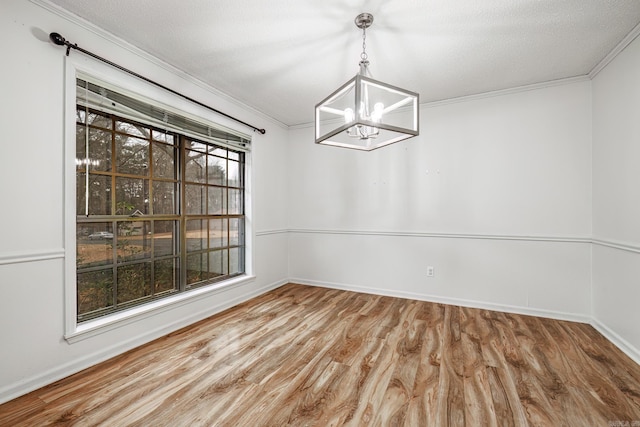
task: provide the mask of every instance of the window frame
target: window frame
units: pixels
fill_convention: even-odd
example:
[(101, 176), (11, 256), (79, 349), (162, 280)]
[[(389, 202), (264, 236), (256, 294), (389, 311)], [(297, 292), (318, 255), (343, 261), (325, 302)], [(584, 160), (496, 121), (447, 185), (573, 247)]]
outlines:
[(177, 306), (207, 298), (228, 288), (252, 282), (256, 279), (253, 273), (253, 245), (255, 232), (252, 226), (252, 154), (250, 149), (244, 152), (244, 235), (245, 243), (244, 274), (198, 287), (127, 309), (78, 323), (77, 319), (76, 284), (76, 90), (76, 77), (89, 76), (117, 88), (127, 95), (137, 97), (146, 101), (151, 100), (157, 105), (196, 120), (221, 126), (246, 136), (237, 124), (202, 107), (146, 83), (136, 78), (90, 58), (74, 56), (65, 58), (64, 75), (64, 219), (64, 242), (65, 254), (64, 277), (64, 308), (65, 338), (70, 344), (171, 309)]

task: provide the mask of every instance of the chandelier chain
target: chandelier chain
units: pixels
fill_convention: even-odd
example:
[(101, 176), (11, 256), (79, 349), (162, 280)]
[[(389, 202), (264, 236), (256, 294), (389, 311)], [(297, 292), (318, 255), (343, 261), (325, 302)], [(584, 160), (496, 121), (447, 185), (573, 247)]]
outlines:
[(368, 57), (367, 53), (366, 52), (366, 27), (363, 27), (362, 30), (363, 30), (362, 41), (362, 48), (361, 59), (363, 62), (367, 61)]

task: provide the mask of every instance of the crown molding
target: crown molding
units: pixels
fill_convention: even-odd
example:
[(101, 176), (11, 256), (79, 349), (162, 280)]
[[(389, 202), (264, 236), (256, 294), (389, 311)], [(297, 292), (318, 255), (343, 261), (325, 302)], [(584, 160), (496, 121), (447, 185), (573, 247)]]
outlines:
[(640, 23), (634, 27), (614, 48), (614, 49), (607, 54), (588, 74), (588, 78), (592, 79), (610, 63), (619, 54), (640, 35)]
[(421, 107), (430, 108), (457, 103), (501, 96), (505, 96), (530, 91), (538, 90), (552, 87), (561, 86), (590, 81), (590, 78), (586, 75), (580, 75), (578, 76), (570, 77), (530, 84), (492, 91), (485, 92), (458, 97), (428, 102), (421, 104)]

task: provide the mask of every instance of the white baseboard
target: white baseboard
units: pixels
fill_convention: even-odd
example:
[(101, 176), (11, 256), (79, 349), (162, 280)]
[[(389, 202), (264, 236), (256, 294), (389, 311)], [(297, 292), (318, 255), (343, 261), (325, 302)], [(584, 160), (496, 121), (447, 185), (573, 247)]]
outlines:
[(591, 319), (590, 324), (598, 331), (622, 351), (633, 360), (640, 365), (640, 350), (632, 345), (615, 332), (605, 325), (596, 319)]
[(24, 379), (20, 382), (0, 387), (0, 404), (4, 403), (45, 386), (130, 350), (213, 315), (290, 282), (286, 280), (281, 280), (249, 291), (241, 296), (229, 300), (225, 300), (215, 305), (169, 324), (162, 325), (143, 334), (72, 361), (49, 370)]
[(535, 308), (491, 303), (480, 301), (443, 297), (425, 294), (394, 290), (375, 288), (375, 289), (345, 284), (315, 281), (298, 278), (291, 278), (289, 282), (313, 286), (323, 287), (342, 290), (379, 295), (438, 303), (510, 313), (533, 316), (584, 323), (591, 323), (591, 317), (583, 314), (562, 312)]

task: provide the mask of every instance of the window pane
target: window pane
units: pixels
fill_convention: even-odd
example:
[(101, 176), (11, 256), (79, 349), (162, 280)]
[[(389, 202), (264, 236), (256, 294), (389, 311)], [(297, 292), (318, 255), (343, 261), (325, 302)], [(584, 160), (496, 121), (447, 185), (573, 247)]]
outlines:
[(81, 273), (77, 273), (77, 312), (79, 316), (96, 310), (105, 308), (113, 305), (113, 276), (112, 269), (105, 269), (96, 271)]
[(81, 172), (76, 172), (76, 215), (86, 215), (86, 174)]
[(92, 126), (100, 127), (108, 129), (112, 129), (112, 120), (108, 115), (95, 113), (96, 112), (89, 112), (88, 117), (88, 124)]
[(227, 250), (221, 250), (219, 251), (214, 251), (209, 253), (209, 271), (213, 278), (214, 277), (228, 274), (228, 268), (227, 264), (228, 254)]
[(244, 252), (244, 248), (230, 248), (229, 251), (229, 274), (236, 274), (244, 272), (244, 264), (243, 262), (244, 258), (243, 254)]
[(175, 184), (172, 182), (164, 182), (154, 181), (153, 186), (153, 214), (157, 215), (162, 214), (175, 214), (175, 196), (174, 192)]
[(223, 219), (213, 219), (209, 220), (209, 248), (217, 248), (226, 247), (227, 243), (227, 218)]
[(174, 257), (170, 259), (155, 261), (154, 266), (154, 294), (158, 294), (163, 292), (174, 291), (178, 290), (175, 264), (176, 260)]
[(207, 261), (208, 257), (206, 253), (202, 254), (193, 254), (187, 256), (187, 285), (189, 285), (200, 282), (208, 278), (207, 267)]
[(99, 127), (107, 129), (111, 129), (112, 125), (111, 119), (108, 114), (92, 112), (90, 111), (86, 114), (84, 107), (78, 106), (77, 114), (76, 118), (78, 123), (85, 124), (85, 118), (88, 118), (88, 125), (93, 126)]
[(116, 131), (129, 134), (135, 136), (141, 137), (147, 140), (150, 136), (150, 130), (148, 127), (135, 123), (124, 121), (116, 121)]
[(228, 177), (229, 181), (228, 184), (229, 186), (238, 187), (242, 187), (242, 181), (240, 171), (239, 162), (233, 161), (228, 161)]
[(122, 135), (116, 135), (116, 172), (120, 173), (144, 176), (148, 176), (149, 154), (149, 141), (138, 138)]
[(96, 175), (90, 174), (89, 181), (89, 215), (111, 215), (111, 177), (102, 175)]
[(208, 213), (211, 215), (220, 215), (224, 213), (224, 210), (226, 190), (224, 188), (214, 187), (208, 187)]
[(76, 170), (85, 170), (86, 158), (86, 145), (85, 141), (86, 133), (86, 128), (82, 125), (77, 125), (76, 128)]
[(187, 159), (185, 169), (185, 181), (190, 182), (205, 183), (205, 177), (206, 155), (195, 151), (186, 151)]
[[(89, 164), (89, 170), (104, 171), (111, 171), (111, 132), (89, 128), (89, 156), (88, 160)], [(84, 141), (77, 141), (77, 143), (84, 144)], [(88, 159), (82, 159), (86, 162)]]
[(136, 264), (117, 267), (117, 303), (121, 304), (139, 299), (151, 295), (151, 273), (150, 262)]
[(116, 241), (118, 260), (122, 262), (142, 259), (151, 257), (151, 238), (147, 235), (150, 231), (150, 221), (124, 221), (118, 223), (118, 227)]
[(186, 223), (187, 228), (186, 231), (186, 250), (190, 252), (203, 250), (207, 248), (207, 220), (188, 220)]
[(173, 146), (157, 143), (153, 143), (153, 176), (158, 178), (175, 179), (175, 166), (176, 148)]
[(235, 246), (243, 244), (244, 242), (243, 236), (241, 234), (244, 229), (243, 220), (239, 218), (229, 218), (229, 246)]
[(187, 149), (199, 151), (202, 153), (206, 153), (208, 150), (209, 146), (206, 144), (190, 140), (185, 140), (185, 146)]
[(226, 185), (226, 159), (222, 159), (218, 157), (214, 156), (208, 156), (208, 168), (207, 172), (208, 176), (208, 184), (221, 185)]
[(175, 253), (175, 242), (177, 226), (177, 221), (154, 221), (153, 243), (154, 247), (154, 255), (158, 257), (176, 254)]
[(226, 158), (227, 156), (227, 149), (210, 145), (207, 146), (209, 154), (217, 156), (222, 158)]
[(145, 215), (149, 213), (147, 209), (149, 196), (148, 192), (149, 180), (144, 179), (132, 178), (116, 177), (116, 197), (117, 199), (115, 215), (124, 215), (128, 216), (135, 215)]
[(77, 226), (76, 248), (77, 268), (83, 268), (111, 264), (113, 261), (113, 238), (112, 223), (100, 223), (80, 224)]
[(185, 214), (202, 214), (206, 213), (206, 208), (204, 204), (206, 201), (206, 187), (201, 185), (185, 185)]
[(175, 136), (172, 134), (165, 131), (157, 130), (153, 129), (152, 132), (152, 139), (170, 144), (175, 144)]
[(242, 196), (243, 190), (230, 189), (228, 190), (229, 196), (229, 201), (228, 212), (230, 215), (235, 214), (243, 214), (243, 200)]

